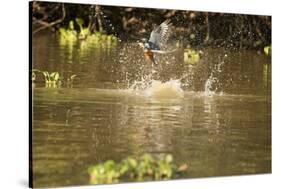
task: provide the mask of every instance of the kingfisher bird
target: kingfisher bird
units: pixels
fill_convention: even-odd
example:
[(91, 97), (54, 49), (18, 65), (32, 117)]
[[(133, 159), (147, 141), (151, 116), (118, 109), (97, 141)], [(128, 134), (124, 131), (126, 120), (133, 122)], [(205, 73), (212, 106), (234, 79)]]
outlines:
[(147, 39), (143, 39), (143, 42), (139, 44), (143, 47), (144, 51), (144, 54), (145, 58), (152, 62), (155, 66), (156, 64), (154, 57), (154, 53), (158, 53), (162, 54), (169, 53), (168, 51), (163, 51), (163, 48), (168, 40), (170, 36), (171, 32), (171, 28), (172, 24), (171, 24), (170, 20), (166, 20), (158, 26), (151, 32), (150, 37), (147, 41)]

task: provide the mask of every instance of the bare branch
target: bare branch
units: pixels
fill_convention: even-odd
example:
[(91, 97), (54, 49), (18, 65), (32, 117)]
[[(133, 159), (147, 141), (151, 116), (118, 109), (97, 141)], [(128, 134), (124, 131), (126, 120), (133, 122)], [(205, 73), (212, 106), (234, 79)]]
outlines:
[(66, 15), (64, 4), (62, 4), (62, 14), (63, 14), (61, 18), (57, 20), (50, 23), (46, 22), (42, 20), (35, 20), (42, 25), (44, 25), (40, 27), (33, 32), (33, 34), (34, 34), (42, 30), (53, 26), (63, 21)]

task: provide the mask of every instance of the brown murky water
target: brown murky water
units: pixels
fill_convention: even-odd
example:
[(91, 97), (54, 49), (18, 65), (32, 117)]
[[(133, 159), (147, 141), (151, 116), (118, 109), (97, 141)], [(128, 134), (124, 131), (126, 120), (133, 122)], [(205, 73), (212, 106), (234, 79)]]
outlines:
[[(133, 43), (120, 44), (116, 47), (85, 47), (81, 41), (73, 45), (59, 43), (58, 39), (54, 36), (42, 35), (34, 38), (33, 45), (33, 68), (51, 72), (58, 71), (65, 80), (74, 74), (77, 76), (71, 86), (63, 83), (61, 88), (46, 88), (39, 75), (33, 90), (33, 141), (34, 183), (35, 187), (88, 184), (87, 166), (110, 159), (119, 160), (130, 155), (138, 156), (144, 153), (160, 154), (169, 153), (174, 156), (176, 163), (188, 162), (189, 166), (188, 178), (197, 177), (234, 175), (271, 172), (271, 60), (263, 54), (255, 51), (229, 51), (221, 49), (203, 49), (202, 59), (196, 64), (191, 65), (184, 63), (181, 51), (172, 55), (155, 57), (159, 64), (152, 75), (150, 66), (143, 59), (141, 50)], [(151, 85), (144, 85), (148, 79)]]

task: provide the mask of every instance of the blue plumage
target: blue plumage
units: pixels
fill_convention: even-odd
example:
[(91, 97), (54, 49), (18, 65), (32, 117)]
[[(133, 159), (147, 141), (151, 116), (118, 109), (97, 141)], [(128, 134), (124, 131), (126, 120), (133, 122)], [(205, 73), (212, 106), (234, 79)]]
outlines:
[(145, 57), (151, 61), (152, 63), (156, 64), (154, 59), (153, 52), (151, 51), (163, 50), (164, 47), (166, 43), (169, 38), (170, 34), (170, 30), (171, 26), (170, 20), (166, 20), (158, 26), (151, 32), (149, 40), (146, 39), (143, 45), (144, 49)]

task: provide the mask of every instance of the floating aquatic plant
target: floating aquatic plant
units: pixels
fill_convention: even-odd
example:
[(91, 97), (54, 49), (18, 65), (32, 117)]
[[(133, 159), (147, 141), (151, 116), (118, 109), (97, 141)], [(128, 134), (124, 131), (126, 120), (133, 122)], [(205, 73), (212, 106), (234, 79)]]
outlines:
[[(81, 41), (81, 50), (87, 49), (87, 48), (92, 46), (96, 47), (105, 45), (109, 47), (115, 46), (118, 40), (117, 37), (113, 35), (109, 35), (101, 32), (97, 32), (91, 33), (89, 29), (89, 27), (83, 27), (84, 23), (84, 20), (80, 18), (76, 18), (76, 19), (69, 22), (69, 24), (68, 28), (61, 28), (59, 29), (60, 39), (60, 44), (63, 46), (72, 46), (76, 44), (76, 42)], [(76, 22), (77, 26), (78, 25), (79, 30), (76, 30), (74, 26)]]
[(96, 165), (94, 165), (88, 168), (88, 172), (90, 176), (90, 184), (104, 184), (117, 183), (121, 181), (142, 181), (161, 180), (165, 180), (174, 178), (178, 178), (182, 174), (186, 173), (188, 167), (186, 163), (178, 167), (173, 161), (173, 157), (169, 154), (160, 159), (154, 158), (150, 154), (146, 154), (141, 157), (137, 159), (130, 157), (124, 159), (119, 163), (114, 162), (113, 160), (109, 160), (103, 163)]
[[(60, 72), (55, 72), (41, 71), (37, 69), (33, 69), (32, 72), (32, 78), (31, 76), (32, 82), (35, 82), (39, 72), (40, 73), (44, 76), (45, 87), (50, 88), (57, 88), (61, 86), (63, 79), (63, 77), (58, 73)], [(72, 75), (68, 78), (67, 78), (65, 82), (67, 87), (72, 87), (73, 85), (74, 80), (77, 75), (73, 74), (75, 75)]]
[(33, 69), (32, 72), (31, 79), (33, 83), (36, 79), (36, 75), (37, 77), (36, 73), (39, 74), (37, 73), (41, 73), (41, 71), (37, 69)]
[(195, 50), (190, 48), (186, 48), (185, 50), (184, 48), (184, 62), (188, 64), (194, 64), (198, 63), (201, 58), (202, 53), (203, 52), (199, 50)]
[(42, 74), (44, 75), (45, 79), (46, 88), (47, 87), (52, 87), (56, 88), (60, 86), (61, 84), (61, 80), (60, 76), (58, 72), (53, 72), (49, 73), (48, 71), (43, 71)]
[(77, 33), (75, 29), (74, 28), (74, 21), (70, 21), (69, 24), (68, 28), (60, 28), (59, 31), (61, 38), (62, 39), (69, 41), (76, 41), (77, 39)]
[(264, 53), (269, 56), (271, 56), (271, 49), (272, 51), (271, 45), (267, 45), (269, 46), (264, 47)]

